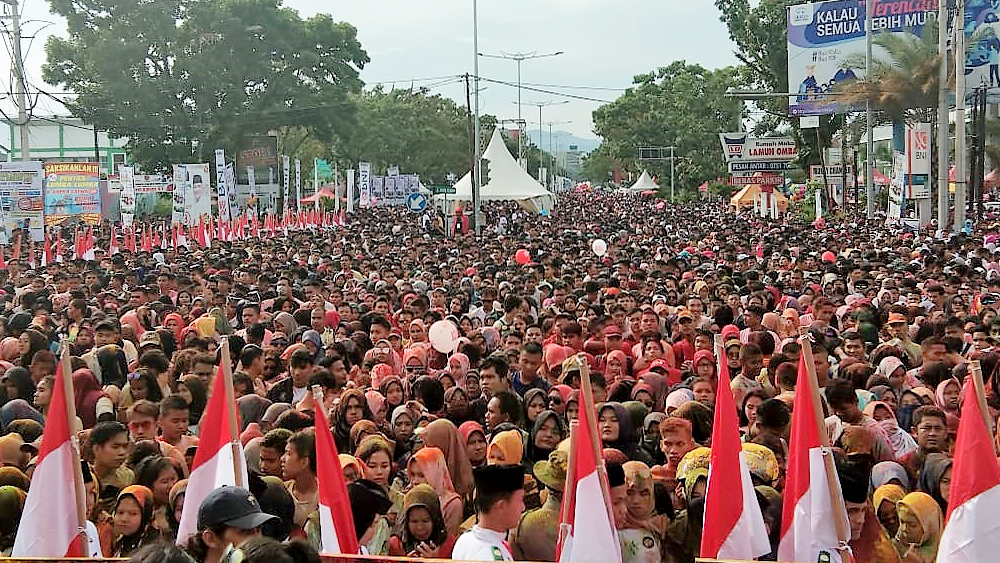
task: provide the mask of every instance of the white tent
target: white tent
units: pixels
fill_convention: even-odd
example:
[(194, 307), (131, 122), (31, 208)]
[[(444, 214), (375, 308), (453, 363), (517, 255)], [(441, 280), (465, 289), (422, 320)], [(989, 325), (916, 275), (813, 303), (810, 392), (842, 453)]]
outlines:
[(644, 171), (634, 185), (628, 188), (622, 187), (621, 191), (636, 192), (648, 191), (650, 190), (655, 191), (659, 190), (659, 186), (654, 181), (647, 171)]
[[(527, 210), (536, 213), (551, 210), (555, 200), (554, 196), (519, 166), (508, 150), (499, 130), (496, 129), (483, 155), (484, 176), (488, 176), (488, 181), (480, 189), (480, 201), (516, 201)], [(472, 183), (470, 171), (454, 185), (457, 193), (443, 196), (449, 202), (463, 201), (472, 202)]]

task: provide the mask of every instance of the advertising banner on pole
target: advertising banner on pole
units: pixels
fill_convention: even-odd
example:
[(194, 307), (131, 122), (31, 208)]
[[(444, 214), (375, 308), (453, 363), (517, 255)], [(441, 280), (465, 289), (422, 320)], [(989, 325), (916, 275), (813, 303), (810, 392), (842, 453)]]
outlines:
[(931, 197), (930, 181), (931, 167), (931, 123), (915, 123), (907, 126), (905, 134), (905, 151), (907, 167), (905, 199), (925, 199)]
[[(996, 89), (1000, 84), (1000, 7), (996, 1), (974, 0), (966, 0), (964, 20), (967, 43), (965, 68), (967, 93), (970, 99), (977, 88), (987, 88), (988, 101), (994, 103), (1000, 100), (1000, 95)], [(980, 37), (978, 41), (971, 40), (975, 36)]]
[[(236, 152), (236, 161), (241, 171), (238, 180), (241, 182), (249, 180), (248, 169), (253, 167), (255, 175), (259, 175), (262, 180), (267, 177), (268, 169), (275, 169), (278, 165), (277, 136), (254, 135), (245, 139)], [(247, 177), (243, 176), (246, 171)], [(270, 184), (275, 183), (270, 180)]]
[(71, 217), (78, 217), (89, 224), (98, 224), (100, 220), (100, 167), (99, 163), (81, 162), (50, 162), (44, 164), (45, 178), (45, 212), (46, 224), (55, 224)]
[(172, 212), (171, 221), (172, 225), (177, 225), (186, 224), (185, 215), (185, 208), (187, 204), (188, 196), (188, 185), (187, 168), (183, 165), (173, 165), (173, 181), (174, 189), (172, 193)]
[(359, 162), (358, 176), (359, 175), (358, 181), (360, 189), (360, 207), (367, 207), (371, 205), (371, 167), (370, 163), (364, 162)]
[(136, 209), (136, 193), (134, 177), (134, 168), (130, 166), (119, 166), (119, 173), (120, 184), (119, 205), (122, 225), (126, 228), (131, 227), (134, 221)]
[(248, 206), (253, 216), (257, 216), (258, 205), (256, 187), (256, 175), (253, 166), (247, 166), (247, 177), (249, 188), (250, 197), (248, 202)]
[[(864, 75), (863, 64), (866, 52), (866, 4), (870, 1), (873, 5), (873, 32), (911, 33), (920, 34), (930, 15), (937, 11), (938, 0), (833, 0), (793, 5), (788, 7), (787, 46), (789, 91), (796, 94), (789, 99), (789, 114), (793, 116), (825, 115), (858, 109), (844, 106), (835, 93), (843, 84)], [(877, 45), (873, 45), (873, 56), (876, 60), (886, 58), (886, 51)]]
[(41, 161), (29, 161), (25, 162), (0, 162), (0, 203), (3, 209), (3, 225), (9, 241), (11, 232), (17, 228), (28, 228), (32, 241), (41, 242), (44, 237), (43, 167)]
[(395, 186), (397, 177), (393, 176), (381, 177), (383, 176), (374, 176), (372, 179), (372, 191), (373, 205), (384, 206), (392, 205), (392, 195), (395, 190)]
[(133, 183), (136, 194), (167, 193), (172, 192), (174, 187), (170, 179), (158, 174), (154, 175), (138, 175), (133, 173)]
[(346, 212), (353, 213), (354, 209), (355, 187), (355, 170), (350, 169), (347, 170), (346, 199)]
[(217, 196), (217, 203), (219, 216), (219, 220), (228, 224), (231, 220), (229, 202), (229, 186), (224, 177), (226, 168), (225, 161), (224, 150), (218, 149), (214, 151), (215, 159), (216, 178)]
[(750, 137), (745, 133), (720, 133), (720, 139), (727, 162), (740, 161), (788, 161), (795, 160), (798, 156), (795, 140), (789, 137), (759, 138)]
[(294, 165), (295, 169), (295, 187), (296, 191), (295, 208), (299, 209), (300, 205), (300, 201), (302, 197), (301, 190), (301, 163), (299, 159), (295, 159)]
[(282, 156), (283, 182), (283, 209), (285, 213), (292, 209), (290, 199), (290, 156)]
[(196, 225), (200, 217), (211, 215), (211, 199), (210, 166), (207, 162), (203, 164), (185, 164), (173, 166), (173, 181), (174, 185), (173, 196), (172, 224)]
[(905, 153), (898, 151), (894, 151), (893, 156), (893, 172), (888, 191), (887, 223), (897, 223), (901, 220), (904, 204), (904, 187), (907, 163)]
[(235, 165), (232, 162), (225, 165), (224, 180), (227, 186), (229, 213), (230, 218), (235, 221), (240, 214), (240, 208), (237, 196), (236, 173)]

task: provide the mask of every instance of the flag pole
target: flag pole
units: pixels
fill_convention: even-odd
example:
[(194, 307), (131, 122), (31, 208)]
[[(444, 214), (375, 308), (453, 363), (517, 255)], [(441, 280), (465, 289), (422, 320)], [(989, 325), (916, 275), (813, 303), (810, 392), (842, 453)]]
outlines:
[(613, 512), (606, 468), (603, 457), (601, 444), (598, 432), (592, 386), (590, 380), (590, 367), (585, 355), (581, 353), (577, 357), (580, 365), (582, 402), (579, 415), (585, 416), (590, 430), (590, 439), (602, 493), (610, 522), (615, 522)]
[(73, 477), (76, 508), (79, 528), (78, 539), (81, 543), (81, 553), (89, 553), (86, 531), (87, 516), (86, 511), (86, 496), (82, 473), (80, 449), (75, 428), (76, 415), (75, 400), (70, 359), (68, 351), (69, 347), (68, 341), (64, 339), (62, 343), (61, 359), (62, 381), (65, 407), (67, 415), (67, 420), (70, 430), (70, 444), (75, 456), (73, 466)]
[[(570, 525), (566, 524), (572, 515), (571, 511), (575, 505), (575, 497), (576, 493), (575, 486), (569, 486), (575, 482), (576, 474), (575, 466), (577, 459), (577, 450), (572, 447), (578, 433), (579, 421), (575, 420), (570, 423), (569, 437), (570, 443), (567, 466), (567, 471), (564, 489), (561, 501), (559, 526), (557, 544), (557, 554), (562, 552), (566, 539), (569, 535), (570, 531)], [(573, 502), (569, 502), (572, 497)]]
[[(822, 411), (822, 405), (812, 351), (812, 341), (808, 327), (799, 327), (801, 352), (807, 372), (812, 400), (814, 406), (813, 410), (819, 435), (826, 470), (827, 488), (832, 508), (843, 504), (843, 499), (837, 496), (836, 492), (840, 489), (833, 457), (830, 448), (830, 441)], [(834, 511), (835, 526), (839, 542), (838, 550), (843, 552), (848, 550), (848, 543), (850, 539), (850, 533), (848, 525), (840, 515), (840, 511)]]
[(981, 368), (981, 364), (979, 360), (973, 360), (970, 364), (969, 369), (971, 380), (975, 390), (980, 410), (984, 419), (984, 423), (987, 430), (988, 434), (993, 435), (992, 427), (994, 423), (990, 418), (986, 400), (986, 396), (983, 377)]
[(220, 349), (222, 372), (225, 388), (229, 430), (233, 459), (235, 481), (237, 487), (247, 487), (239, 459), (241, 455), (237, 420), (232, 368), (228, 338), (223, 336)]

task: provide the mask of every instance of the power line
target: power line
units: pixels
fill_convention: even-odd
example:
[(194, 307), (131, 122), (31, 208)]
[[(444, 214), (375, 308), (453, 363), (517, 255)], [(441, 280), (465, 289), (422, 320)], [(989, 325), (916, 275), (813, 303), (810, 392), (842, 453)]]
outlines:
[[(599, 103), (612, 103), (612, 100), (607, 100), (571, 94), (538, 88), (525, 86), (522, 83), (522, 89), (566, 98)], [(481, 82), (482, 81), (498, 84), (516, 88), (517, 85), (509, 82), (480, 77)]]

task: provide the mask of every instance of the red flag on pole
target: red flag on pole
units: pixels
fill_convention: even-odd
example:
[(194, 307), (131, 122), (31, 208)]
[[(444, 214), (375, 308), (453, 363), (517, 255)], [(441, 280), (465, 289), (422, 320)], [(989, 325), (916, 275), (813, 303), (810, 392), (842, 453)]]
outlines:
[(704, 520), (713, 524), (704, 528), (701, 543), (700, 557), (710, 559), (736, 559), (751, 560), (771, 552), (768, 535), (747, 464), (743, 456), (735, 402), (730, 389), (730, 378), (724, 350), (721, 341), (716, 343), (719, 370), (717, 399), (714, 416), (708, 488), (706, 494)]
[(964, 398), (955, 447), (951, 490), (948, 500), (948, 510), (945, 527), (938, 546), (937, 563), (976, 563), (993, 560), (1000, 551), (1000, 521), (995, 517), (996, 507), (1000, 505), (1000, 471), (992, 439), (987, 429), (977, 388), (982, 381), (977, 382), (968, 381), (964, 393)]
[[(81, 470), (79, 455), (73, 446), (67, 407), (74, 398), (67, 396), (66, 388), (72, 390), (72, 383), (65, 381), (64, 362), (60, 362), (57, 368), (48, 412), (41, 445), (32, 479), (37, 486), (31, 487), (25, 501), (11, 556), (49, 558), (84, 557), (88, 554), (80, 532), (85, 524), (80, 518), (76, 485), (76, 476)], [(82, 488), (82, 475), (78, 480)]]
[[(337, 554), (357, 554), (359, 550), (350, 503), (337, 449), (322, 407), (315, 409), (316, 431), (315, 440), (317, 461), (318, 491), (318, 507), (320, 522), (322, 553)], [(316, 398), (317, 404), (322, 405), (322, 398), (320, 394)]]

